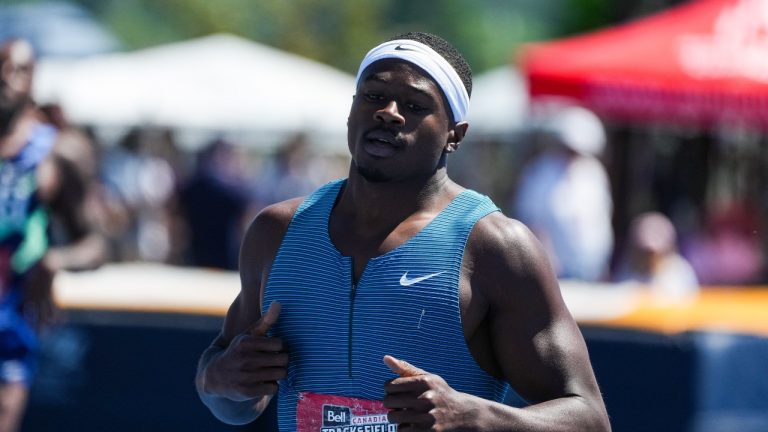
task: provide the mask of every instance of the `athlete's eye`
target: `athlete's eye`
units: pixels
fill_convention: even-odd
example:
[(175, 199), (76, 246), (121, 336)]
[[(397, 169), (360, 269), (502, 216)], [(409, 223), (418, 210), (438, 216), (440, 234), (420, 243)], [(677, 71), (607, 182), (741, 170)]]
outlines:
[(407, 103), (406, 106), (412, 111), (416, 113), (420, 113), (423, 112), (427, 110), (427, 108), (417, 104), (413, 103)]
[(367, 92), (369, 93), (365, 93), (364, 96), (367, 100), (374, 101), (379, 101), (383, 99), (383, 98), (384, 97), (379, 94), (373, 93)]

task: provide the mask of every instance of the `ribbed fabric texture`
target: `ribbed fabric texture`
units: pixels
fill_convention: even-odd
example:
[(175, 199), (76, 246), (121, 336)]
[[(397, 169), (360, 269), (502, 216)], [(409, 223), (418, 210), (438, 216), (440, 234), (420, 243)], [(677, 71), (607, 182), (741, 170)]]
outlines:
[[(428, 225), (412, 238), (392, 251), (369, 261), (356, 287), (352, 284), (352, 259), (339, 253), (328, 236), (328, 222), (331, 211), (344, 179), (322, 187), (302, 203), (295, 214), (273, 264), (264, 295), (263, 313), (273, 300), (283, 304), (280, 317), (271, 334), (283, 338), (291, 357), (287, 378), (280, 383), (278, 414), (281, 431), (295, 431), (296, 402), (299, 391), (377, 400), (384, 396), (383, 383), (395, 377), (382, 361), (383, 355), (388, 354), (443, 377), (454, 389), (488, 399), (502, 401), (507, 390), (507, 384), (490, 376), (478, 366), (469, 352), (463, 334), (459, 305), (459, 279), (464, 248), (471, 229), (480, 218), (499, 209), (488, 198), (469, 190), (463, 192)], [(431, 276), (406, 286), (399, 283), (407, 272), (406, 281)]]

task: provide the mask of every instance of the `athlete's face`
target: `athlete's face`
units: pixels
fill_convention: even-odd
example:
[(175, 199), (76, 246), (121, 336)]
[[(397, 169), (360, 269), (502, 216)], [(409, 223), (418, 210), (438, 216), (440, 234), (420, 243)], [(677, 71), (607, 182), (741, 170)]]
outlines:
[(389, 59), (373, 63), (363, 73), (351, 109), (348, 122), (348, 141), (354, 170), (368, 180), (376, 182), (404, 180), (433, 175), (444, 163), (443, 154), (455, 150), (466, 129), (466, 122), (457, 127), (452, 121), (449, 107), (438, 85), (418, 67), (396, 59)]

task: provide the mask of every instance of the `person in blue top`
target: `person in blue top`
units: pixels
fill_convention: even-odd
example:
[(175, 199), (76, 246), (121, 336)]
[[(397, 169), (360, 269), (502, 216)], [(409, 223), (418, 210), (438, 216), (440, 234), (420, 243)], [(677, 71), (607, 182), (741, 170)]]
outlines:
[[(278, 425), (281, 431), (492, 431), (605, 431), (611, 428), (581, 333), (562, 300), (557, 280), (540, 244), (524, 225), (503, 215), (488, 198), (452, 182), (447, 173), (447, 157), (458, 149), (469, 127), (465, 119), (471, 90), (471, 70), (461, 55), (445, 40), (427, 33), (407, 33), (374, 47), (361, 62), (348, 122), (348, 144), (352, 159), (348, 178), (329, 183), (308, 196), (271, 205), (257, 216), (243, 240), (240, 259), (241, 290), (228, 311), (221, 333), (200, 358), (196, 380), (199, 396), (217, 418), (229, 424), (246, 424), (257, 418), (277, 394)], [(502, 404), (509, 386), (528, 403), (524, 408)]]
[[(57, 130), (44, 122), (44, 117), (31, 99), (31, 88), (35, 59), (31, 44), (19, 38), (0, 43), (0, 431), (13, 431), (19, 427), (36, 366), (39, 331), (54, 318), (55, 308), (52, 295), (52, 282), (56, 271), (63, 269), (84, 269), (97, 267), (105, 257), (106, 243), (103, 237), (92, 231), (84, 216), (83, 197), (84, 186), (76, 174), (73, 161), (56, 154)], [(59, 245), (53, 245), (51, 225), (53, 221), (63, 227), (61, 231), (68, 239)]]

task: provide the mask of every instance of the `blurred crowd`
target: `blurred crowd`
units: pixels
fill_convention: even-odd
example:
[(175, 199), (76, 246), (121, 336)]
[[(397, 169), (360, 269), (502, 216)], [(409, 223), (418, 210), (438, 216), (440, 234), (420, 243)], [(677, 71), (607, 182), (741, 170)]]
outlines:
[[(462, 148), (465, 154), (457, 156), (459, 180), (492, 195), (507, 214), (524, 222), (543, 244), (559, 277), (563, 279), (640, 285), (659, 295), (673, 299), (689, 298), (702, 287), (733, 287), (763, 285), (768, 282), (763, 215), (768, 204), (760, 201), (765, 192), (740, 190), (732, 184), (766, 154), (761, 150), (734, 156), (721, 154), (721, 149), (739, 145), (739, 137), (720, 135), (713, 140), (704, 135), (675, 146), (671, 139), (654, 138), (619, 141), (621, 135), (610, 129), (591, 111), (563, 100), (543, 99), (532, 105), (526, 132), (512, 139), (472, 142)], [(760, 179), (754, 177), (745, 184), (760, 185)], [(622, 151), (631, 153), (623, 160), (616, 154)], [(706, 158), (697, 157), (695, 152), (709, 152)], [(477, 170), (478, 165), (488, 166), (489, 170)], [(754, 163), (736, 163), (747, 159)]]
[[(601, 120), (585, 108), (557, 102), (532, 105), (526, 134), (490, 146), (470, 133), (469, 142), (450, 164), (456, 180), (491, 196), (507, 214), (526, 223), (544, 245), (560, 278), (604, 282), (636, 282), (652, 285), (670, 285), (669, 292), (678, 295), (694, 292), (699, 285), (748, 285), (768, 282), (760, 205), (728, 196), (708, 199), (701, 220), (694, 222), (674, 195), (665, 206), (663, 185), (656, 202), (640, 197), (641, 206), (616, 201), (616, 196), (632, 190), (614, 190), (617, 167), (610, 168), (606, 155), (625, 144), (612, 143)], [(66, 113), (57, 105), (40, 106), (46, 122), (58, 129), (57, 152), (65, 157), (80, 180), (82, 198), (88, 223), (109, 242), (107, 261), (145, 261), (233, 270), (237, 268), (239, 243), (250, 220), (265, 206), (285, 199), (305, 195), (323, 183), (346, 175), (348, 156), (318, 152), (310, 136), (298, 131), (275, 150), (257, 150), (224, 136), (214, 138), (196, 152), (179, 146), (173, 129), (135, 126), (108, 142), (89, 129), (69, 124)], [(636, 183), (655, 181), (633, 167), (630, 174)], [(629, 161), (630, 167), (643, 165), (640, 159)], [(54, 236), (67, 230), (53, 227)], [(682, 168), (689, 161), (677, 160)]]
[(233, 270), (238, 268), (239, 242), (250, 221), (260, 209), (275, 202), (306, 194), (325, 182), (346, 175), (346, 165), (336, 157), (314, 153), (307, 135), (298, 133), (270, 154), (253, 153), (246, 147), (226, 138), (214, 138), (197, 152), (181, 151), (175, 141), (173, 130), (135, 127), (127, 131), (114, 143), (102, 143), (91, 133), (67, 124), (59, 108), (48, 106), (43, 111), (50, 114), (49, 119), (61, 132), (59, 141), (63, 151), (72, 153), (87, 184), (87, 206), (91, 223), (109, 240), (109, 262), (145, 261)]
[[(449, 172), (456, 181), (490, 196), (506, 215), (521, 220), (541, 242), (559, 279), (636, 286), (665, 299), (689, 299), (706, 287), (739, 287), (768, 285), (768, 187), (768, 172), (758, 169), (768, 163), (768, 135), (733, 132), (654, 137), (652, 128), (645, 132), (608, 125), (586, 108), (554, 99), (532, 105), (522, 131), (507, 137), (477, 135), (470, 126), (467, 142), (449, 161)], [(56, 131), (52, 150), (60, 178), (68, 178), (67, 186), (40, 187), (43, 200), (52, 210), (48, 227), (51, 247), (46, 256), (50, 280), (31, 282), (50, 290), (55, 271), (96, 269), (104, 263), (145, 262), (232, 271), (238, 269), (240, 243), (252, 219), (267, 205), (308, 194), (328, 181), (347, 176), (350, 156), (321, 150), (310, 135), (298, 130), (276, 147), (256, 148), (223, 132), (195, 150), (180, 145), (176, 129), (136, 125), (108, 138), (85, 125), (72, 124), (59, 104), (33, 107), (40, 121)], [(23, 311), (24, 317), (40, 322), (44, 311)], [(9, 272), (10, 254), (0, 258), (0, 274)], [(8, 118), (6, 136), (13, 138), (16, 119)], [(25, 75), (31, 86), (31, 68), (17, 72)], [(10, 87), (4, 66), (2, 88)], [(77, 242), (85, 248), (66, 247)], [(16, 154), (1, 156), (10, 161)], [(37, 297), (50, 297), (48, 290)]]
[[(756, 154), (765, 159), (767, 146), (754, 146), (744, 152), (745, 136), (729, 135), (656, 150), (659, 140), (621, 142), (593, 112), (562, 101), (539, 102), (532, 106), (525, 132), (513, 137), (471, 137), (449, 161), (449, 172), (456, 181), (490, 196), (511, 217), (521, 220), (539, 238), (560, 280), (633, 285), (667, 300), (687, 300), (707, 286), (739, 287), (768, 284), (765, 223), (768, 206), (768, 194), (742, 170), (758, 164), (741, 164)], [(237, 270), (240, 243), (251, 220), (267, 205), (308, 194), (328, 181), (346, 176), (350, 157), (321, 150), (308, 134), (297, 131), (275, 148), (255, 148), (223, 134), (212, 138), (196, 151), (178, 144), (175, 129), (135, 126), (108, 141), (89, 128), (69, 123), (65, 110), (54, 104), (36, 106), (29, 97), (33, 62), (30, 48), (22, 42), (5, 49), (1, 97), (3, 132), (0, 184), (7, 233), (28, 223), (15, 221), (15, 204), (40, 201), (49, 207), (51, 219), (44, 222), (51, 240), (39, 252), (42, 280), (34, 267), (12, 271), (26, 275), (24, 290), (38, 300), (23, 299), (22, 315), (35, 325), (55, 312), (50, 295), (54, 273), (61, 270), (73, 271), (95, 269), (106, 262), (151, 262), (226, 270)], [(30, 186), (16, 171), (30, 164), (25, 159), (34, 159), (39, 176)], [(0, 379), (15, 383), (27, 375), (0, 368)], [(25, 248), (14, 233), (3, 238), (14, 253)], [(16, 402), (16, 415), (23, 410), (26, 392), (8, 396)], [(14, 261), (7, 252), (0, 268), (10, 275)], [(53, 154), (54, 173), (46, 172), (45, 158)], [(709, 152), (701, 163), (696, 152)], [(704, 176), (696, 170), (704, 167), (711, 171)], [(6, 421), (19, 422), (15, 414)], [(31, 220), (36, 214), (21, 214)]]
[[(135, 127), (127, 131), (114, 143), (101, 143), (92, 133), (68, 124), (64, 113), (57, 106), (43, 106), (48, 121), (60, 130), (59, 151), (70, 155), (86, 184), (88, 213), (94, 225), (110, 242), (110, 261), (145, 261), (236, 270), (239, 242), (251, 218), (268, 204), (305, 194), (329, 180), (346, 176), (347, 162), (344, 156), (316, 154), (309, 137), (299, 132), (271, 153), (254, 152), (232, 140), (217, 137), (197, 152), (182, 151), (175, 142), (173, 130)], [(699, 230), (682, 229), (684, 236), (679, 235), (672, 216), (651, 208), (635, 213), (622, 242), (617, 241), (613, 220), (615, 208), (609, 175), (604, 160), (608, 139), (603, 125), (593, 113), (581, 107), (543, 104), (532, 114), (528, 147), (517, 173), (484, 172), (513, 184), (505, 198), (494, 197), (509, 215), (525, 222), (546, 247), (560, 278), (584, 281), (635, 282), (662, 288), (663, 293), (679, 296), (695, 292), (699, 285), (746, 285), (766, 282), (765, 258), (757, 232), (762, 228), (757, 208), (740, 202), (717, 201)], [(482, 183), (481, 178), (467, 183)]]
[[(55, 106), (45, 106), (48, 121), (60, 130), (59, 150), (70, 155), (87, 184), (87, 204), (92, 222), (109, 240), (111, 261), (145, 261), (236, 270), (239, 242), (249, 222), (260, 209), (272, 203), (305, 194), (329, 180), (346, 176), (347, 162), (343, 157), (315, 154), (309, 137), (299, 132), (270, 154), (255, 153), (233, 141), (218, 137), (194, 154), (179, 150), (172, 131), (136, 127), (126, 132), (115, 144), (101, 143), (90, 133), (67, 124), (64, 113)], [(738, 202), (721, 201), (708, 214), (701, 230), (682, 229), (686, 236), (680, 236), (671, 216), (652, 208), (634, 215), (623, 242), (617, 242), (612, 223), (615, 208), (608, 173), (602, 158), (608, 142), (603, 125), (593, 113), (576, 106), (543, 107), (531, 120), (530, 149), (517, 173), (507, 173), (514, 186), (504, 205), (506, 213), (525, 222), (545, 245), (560, 278), (587, 281), (636, 282), (664, 288), (673, 296), (694, 293), (699, 285), (744, 285), (765, 282), (765, 259), (759, 237), (755, 235), (761, 228), (757, 209)]]

